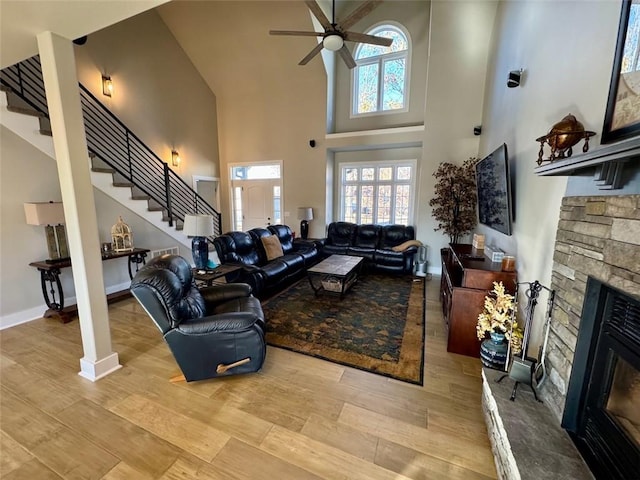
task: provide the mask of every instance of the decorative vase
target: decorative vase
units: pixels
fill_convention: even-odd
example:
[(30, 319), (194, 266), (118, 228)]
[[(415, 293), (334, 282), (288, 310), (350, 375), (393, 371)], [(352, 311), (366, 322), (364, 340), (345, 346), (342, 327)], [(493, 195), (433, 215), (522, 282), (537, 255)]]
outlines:
[(507, 359), (507, 355), (508, 345), (505, 339), (504, 333), (493, 332), (489, 333), (491, 338), (483, 341), (480, 348), (480, 356), (482, 364), (487, 367), (498, 370), (504, 370)]

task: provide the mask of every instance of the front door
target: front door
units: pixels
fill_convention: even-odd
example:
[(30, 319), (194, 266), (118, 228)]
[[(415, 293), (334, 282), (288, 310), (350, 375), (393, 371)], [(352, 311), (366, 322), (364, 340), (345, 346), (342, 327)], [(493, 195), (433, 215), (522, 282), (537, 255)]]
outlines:
[(246, 231), (252, 228), (260, 227), (264, 228), (271, 224), (274, 215), (273, 200), (273, 191), (272, 182), (268, 180), (250, 180), (243, 181), (242, 190), (243, 220), (242, 229)]
[(246, 164), (239, 164), (231, 167), (231, 182), (234, 229), (238, 231), (246, 231), (256, 227), (264, 228), (269, 225), (281, 223), (281, 163), (270, 163)]

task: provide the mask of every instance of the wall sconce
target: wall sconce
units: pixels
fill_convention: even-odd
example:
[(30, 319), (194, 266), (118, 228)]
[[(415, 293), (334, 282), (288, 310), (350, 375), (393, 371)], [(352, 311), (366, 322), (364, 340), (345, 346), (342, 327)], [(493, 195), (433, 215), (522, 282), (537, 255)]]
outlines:
[(113, 90), (113, 82), (110, 76), (108, 76), (102, 75), (102, 91), (103, 95), (110, 97), (112, 96)]
[(172, 164), (174, 167), (178, 167), (180, 164), (181, 160), (179, 154), (176, 150), (172, 150), (171, 154), (172, 160)]

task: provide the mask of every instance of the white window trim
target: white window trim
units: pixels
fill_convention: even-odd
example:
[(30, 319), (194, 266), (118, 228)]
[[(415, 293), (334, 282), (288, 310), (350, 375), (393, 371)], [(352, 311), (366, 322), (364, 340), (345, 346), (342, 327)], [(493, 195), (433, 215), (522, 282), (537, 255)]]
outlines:
[[(237, 183), (244, 181), (242, 180), (233, 178), (233, 167), (243, 167), (263, 165), (269, 165), (278, 164), (280, 168), (280, 177), (279, 179), (281, 191), (281, 204), (280, 204), (282, 215), (282, 221), (285, 222), (284, 215), (285, 210), (283, 197), (284, 187), (284, 170), (283, 172), (284, 165), (282, 160), (272, 160), (268, 161), (240, 162), (227, 164), (228, 169), (229, 181), (228, 187), (229, 195), (229, 202), (231, 213), (232, 229), (235, 229), (236, 222), (235, 213), (234, 186), (237, 186)], [(276, 179), (268, 179), (271, 180), (278, 180)]]
[[(386, 58), (391, 58), (395, 55), (399, 58), (406, 58), (405, 65), (405, 105), (402, 109), (384, 110), (380, 110), (373, 112), (357, 113), (357, 98), (355, 91), (357, 72), (359, 65), (358, 60), (355, 60), (357, 65), (351, 72), (350, 79), (351, 77), (350, 94), (351, 100), (350, 115), (350, 119), (384, 115), (391, 115), (409, 112), (410, 96), (411, 60), (412, 54), (412, 42), (408, 30), (400, 23), (393, 21), (383, 21), (375, 24), (365, 31), (367, 34), (381, 26), (391, 26), (401, 31), (407, 40), (407, 50), (373, 57), (369, 57), (361, 62), (365, 64), (372, 60), (378, 59), (383, 56)], [(359, 46), (354, 51), (354, 60), (355, 54)]]
[[(373, 182), (376, 186), (382, 184), (389, 184), (393, 185), (402, 184), (410, 184), (411, 196), (409, 204), (408, 221), (407, 225), (415, 225), (415, 220), (414, 216), (415, 208), (415, 204), (417, 193), (416, 189), (417, 167), (417, 159), (401, 159), (399, 160), (391, 160), (351, 162), (339, 162), (338, 167), (339, 182), (338, 189), (338, 207), (339, 209), (337, 217), (340, 221), (344, 221), (344, 211), (345, 205), (343, 189), (346, 184), (353, 184), (372, 183), (369, 181), (346, 182), (344, 178), (344, 169), (349, 168), (361, 168), (387, 166), (397, 167), (402, 166), (412, 166), (412, 171), (411, 180), (407, 183), (395, 180), (385, 181), (374, 180)], [(358, 205), (358, 213), (359, 211), (359, 203)]]

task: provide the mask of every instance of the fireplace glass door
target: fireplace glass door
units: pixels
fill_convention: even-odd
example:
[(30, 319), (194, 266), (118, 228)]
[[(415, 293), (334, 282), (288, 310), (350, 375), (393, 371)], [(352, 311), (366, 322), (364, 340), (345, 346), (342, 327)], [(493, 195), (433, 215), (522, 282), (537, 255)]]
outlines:
[(587, 286), (569, 386), (562, 425), (567, 430), (598, 480), (627, 480), (638, 477), (640, 470), (640, 300), (590, 277)]
[(606, 407), (606, 411), (637, 445), (640, 449), (640, 372), (622, 358), (618, 357), (616, 363), (612, 382)]

